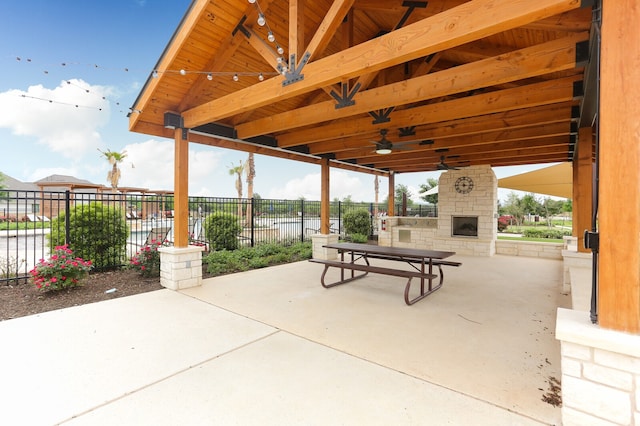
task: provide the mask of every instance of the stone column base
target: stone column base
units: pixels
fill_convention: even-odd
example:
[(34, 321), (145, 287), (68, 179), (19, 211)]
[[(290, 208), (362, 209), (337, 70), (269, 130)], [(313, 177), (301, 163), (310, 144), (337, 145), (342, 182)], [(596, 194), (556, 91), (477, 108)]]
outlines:
[(312, 252), (313, 258), (317, 259), (326, 260), (333, 260), (337, 259), (337, 249), (329, 249), (322, 246), (328, 244), (337, 243), (339, 239), (339, 234), (316, 234), (311, 236), (312, 240)]
[(203, 247), (197, 246), (182, 247), (180, 248), (170, 246), (159, 248), (161, 264), (160, 268), (161, 280), (161, 285), (169, 289), (178, 290), (202, 285), (202, 255)]
[(556, 338), (561, 341), (562, 395), (562, 425), (640, 425), (640, 336), (601, 328), (596, 325), (591, 324), (588, 312), (570, 310), (559, 308), (557, 313)]

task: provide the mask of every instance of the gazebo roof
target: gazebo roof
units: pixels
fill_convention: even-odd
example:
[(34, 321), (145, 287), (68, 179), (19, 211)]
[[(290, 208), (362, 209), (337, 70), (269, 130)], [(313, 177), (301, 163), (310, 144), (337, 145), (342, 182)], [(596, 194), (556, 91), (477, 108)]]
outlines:
[[(486, 164), (500, 166), (571, 161), (578, 127), (584, 121), (590, 127), (593, 86), (589, 82), (591, 10), (576, 0), (515, 1), (459, 0), (402, 1), (380, 0), (255, 0), (194, 0), (133, 106), (129, 124), (132, 131), (173, 139), (175, 127), (190, 129), (188, 141), (315, 163), (329, 159), (331, 166), (380, 174), (429, 171), (455, 166)], [(377, 154), (376, 148), (390, 148), (391, 154)], [(257, 22), (263, 16), (264, 27)]]

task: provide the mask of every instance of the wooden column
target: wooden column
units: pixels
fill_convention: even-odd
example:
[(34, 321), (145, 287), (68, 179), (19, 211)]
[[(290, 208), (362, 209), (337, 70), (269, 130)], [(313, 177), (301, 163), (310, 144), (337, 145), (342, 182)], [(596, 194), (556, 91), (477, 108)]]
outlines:
[(321, 210), (320, 214), (321, 218), (320, 234), (330, 234), (330, 174), (329, 159), (323, 159), (321, 166)]
[(603, 1), (601, 74), (600, 87), (600, 135), (599, 226), (600, 239), (599, 276), (599, 323), (602, 327), (636, 334), (640, 332), (640, 99), (640, 80), (638, 52), (640, 52), (640, 8), (636, 0), (619, 0), (614, 2)]
[(188, 239), (189, 234), (188, 225), (189, 214), (188, 201), (188, 162), (189, 152), (188, 139), (183, 136), (183, 129), (176, 128), (174, 133), (175, 141), (174, 168), (174, 221), (173, 225), (174, 247), (188, 247), (189, 240)]
[(579, 130), (577, 149), (577, 157), (573, 165), (573, 216), (572, 221), (573, 225), (572, 234), (577, 237), (577, 248), (579, 252), (591, 253), (591, 250), (584, 248), (584, 231), (592, 228), (593, 177), (593, 131), (591, 127), (586, 127)]
[(395, 176), (393, 172), (390, 172), (388, 179), (388, 203), (387, 216), (395, 216), (395, 210)]

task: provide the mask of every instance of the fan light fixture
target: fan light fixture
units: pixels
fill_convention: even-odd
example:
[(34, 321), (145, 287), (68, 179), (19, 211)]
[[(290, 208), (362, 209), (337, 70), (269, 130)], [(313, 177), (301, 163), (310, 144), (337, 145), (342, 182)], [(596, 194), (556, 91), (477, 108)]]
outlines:
[(376, 149), (376, 153), (379, 154), (386, 155), (384, 154), (389, 154), (393, 151), (391, 149), (383, 145), (382, 145)]

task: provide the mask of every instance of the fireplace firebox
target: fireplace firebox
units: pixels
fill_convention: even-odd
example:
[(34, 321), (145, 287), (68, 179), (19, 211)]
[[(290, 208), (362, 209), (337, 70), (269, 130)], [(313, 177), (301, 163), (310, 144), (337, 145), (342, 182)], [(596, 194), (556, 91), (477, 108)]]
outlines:
[(478, 237), (478, 216), (452, 216), (452, 236), (457, 237)]

